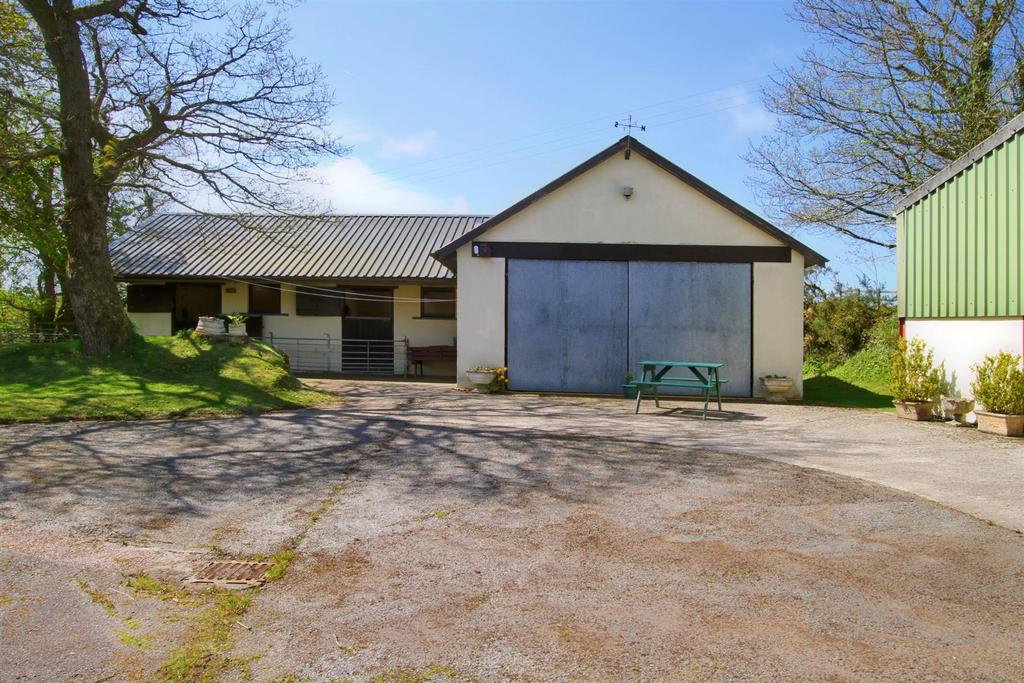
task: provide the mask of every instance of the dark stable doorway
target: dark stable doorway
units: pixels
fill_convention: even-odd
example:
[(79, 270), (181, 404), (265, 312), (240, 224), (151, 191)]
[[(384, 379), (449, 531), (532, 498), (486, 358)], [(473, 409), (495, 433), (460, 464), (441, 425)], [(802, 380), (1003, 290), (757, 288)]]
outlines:
[(173, 333), (183, 329), (191, 329), (195, 327), (200, 316), (213, 316), (221, 314), (221, 287), (217, 284), (177, 284), (175, 288), (175, 298), (173, 320)]
[(346, 288), (343, 324), (343, 369), (348, 372), (390, 372), (394, 365), (393, 327), (393, 289)]

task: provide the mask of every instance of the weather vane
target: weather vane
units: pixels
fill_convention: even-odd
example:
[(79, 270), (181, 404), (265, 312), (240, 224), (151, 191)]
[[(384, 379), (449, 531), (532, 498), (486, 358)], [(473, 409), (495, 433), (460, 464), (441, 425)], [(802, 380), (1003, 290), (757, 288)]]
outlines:
[(646, 126), (633, 121), (632, 115), (630, 114), (625, 121), (617, 121), (613, 124), (615, 128), (621, 128), (625, 129), (627, 133), (624, 157), (627, 161), (630, 157), (630, 147), (632, 136), (632, 129), (638, 129), (642, 132), (646, 132)]

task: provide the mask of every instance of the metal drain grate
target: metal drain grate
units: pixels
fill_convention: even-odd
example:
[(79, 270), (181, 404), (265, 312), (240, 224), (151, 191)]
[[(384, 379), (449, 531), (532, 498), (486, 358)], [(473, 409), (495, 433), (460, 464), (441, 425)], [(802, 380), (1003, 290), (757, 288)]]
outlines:
[(190, 583), (219, 585), (230, 588), (247, 588), (264, 584), (266, 572), (271, 567), (270, 563), (262, 562), (232, 561), (213, 561), (206, 565), (186, 581)]

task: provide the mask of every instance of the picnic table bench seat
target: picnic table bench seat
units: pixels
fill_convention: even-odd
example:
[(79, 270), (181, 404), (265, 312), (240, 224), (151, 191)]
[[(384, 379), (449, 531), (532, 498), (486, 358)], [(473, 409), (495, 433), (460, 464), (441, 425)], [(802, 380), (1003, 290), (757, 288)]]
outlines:
[[(705, 421), (712, 391), (716, 397), (719, 411), (722, 411), (721, 396), (721, 385), (728, 383), (728, 380), (719, 378), (718, 370), (725, 364), (716, 363), (677, 361), (641, 361), (642, 375), (641, 379), (631, 383), (637, 388), (635, 413), (639, 413), (640, 403), (643, 398), (645, 389), (649, 389), (655, 401), (656, 407), (660, 407), (658, 387), (672, 387), (701, 389), (704, 398), (703, 417)], [(665, 375), (675, 368), (687, 368), (694, 376), (692, 377), (670, 377)]]

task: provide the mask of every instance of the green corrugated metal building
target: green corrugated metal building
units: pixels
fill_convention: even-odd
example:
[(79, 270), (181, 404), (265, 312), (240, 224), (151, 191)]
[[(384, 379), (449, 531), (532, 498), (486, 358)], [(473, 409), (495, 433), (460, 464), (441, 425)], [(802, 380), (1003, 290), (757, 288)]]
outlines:
[(901, 330), (908, 337), (922, 337), (934, 350), (961, 391), (968, 393), (973, 374), (969, 368), (986, 354), (1001, 350), (1024, 354), (1024, 235), (1021, 228), (1024, 205), (1022, 169), (1024, 162), (1024, 114), (1020, 115), (902, 200), (894, 210), (897, 224), (898, 296)]

